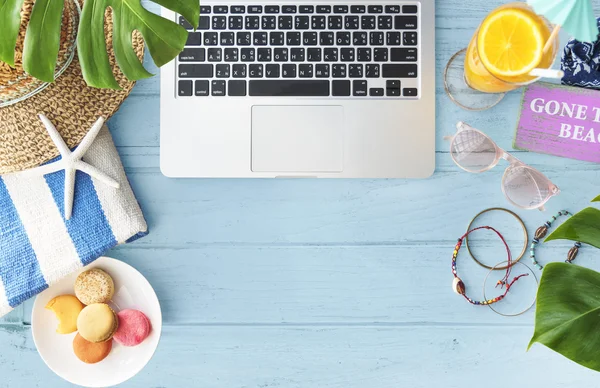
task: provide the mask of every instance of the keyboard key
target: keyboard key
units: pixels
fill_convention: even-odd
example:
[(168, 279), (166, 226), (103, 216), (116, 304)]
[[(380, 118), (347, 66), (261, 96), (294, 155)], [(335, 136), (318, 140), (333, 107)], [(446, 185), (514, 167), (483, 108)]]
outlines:
[(225, 96), (226, 85), (224, 80), (213, 80), (211, 83), (212, 96)]
[(392, 97), (400, 96), (401, 89), (388, 89), (390, 88), (386, 89), (386, 95)]
[(344, 21), (344, 23), (345, 29), (353, 30), (354, 29), (359, 29), (359, 18), (358, 16), (348, 15), (350, 16), (345, 16)]
[(392, 17), (390, 16), (379, 16), (377, 20), (378, 20), (378, 29), (382, 30), (391, 29), (393, 28), (393, 24)]
[(377, 62), (387, 62), (388, 60), (388, 48), (374, 48), (374, 61)]
[(290, 58), (292, 62), (304, 62), (305, 60), (305, 49), (303, 48), (292, 48), (290, 51)]
[(417, 78), (417, 64), (382, 64), (382, 78)]
[(391, 48), (391, 62), (417, 62), (417, 48)]
[(349, 78), (363, 78), (363, 65), (361, 64), (350, 64), (349, 66), (348, 75), (349, 73)]
[(210, 14), (211, 12), (211, 6), (201, 6), (200, 9), (200, 14)]
[(242, 16), (230, 16), (228, 25), (230, 30), (239, 30), (243, 29), (244, 24)]
[(233, 14), (241, 14), (245, 13), (245, 6), (241, 5), (236, 5), (238, 6), (231, 6), (230, 11)]
[(244, 80), (229, 80), (227, 85), (228, 93), (229, 96), (246, 96), (246, 81)]
[(223, 16), (213, 16), (212, 19), (212, 29), (215, 30), (223, 30), (227, 28), (227, 17)]
[(354, 62), (355, 58), (355, 49), (353, 48), (341, 48), (340, 53), (340, 58), (342, 62)]
[(347, 68), (346, 64), (333, 64), (332, 67), (332, 77), (335, 78), (346, 78), (347, 74), (346, 68), (347, 70)]
[(263, 76), (263, 65), (261, 64), (251, 64), (250, 63), (248, 72), (250, 78), (262, 78)]
[(179, 61), (184, 62), (201, 62), (205, 61), (205, 49), (203, 48), (184, 48), (184, 49), (179, 55)]
[(280, 11), (280, 7), (277, 5), (268, 5), (270, 6), (265, 6), (265, 13), (270, 14), (278, 14)]
[(293, 20), (292, 16), (279, 16), (278, 19), (278, 28), (281, 30), (291, 30), (293, 26)]
[(222, 59), (222, 49), (220, 48), (209, 48), (208, 51), (207, 56), (207, 60), (210, 62), (220, 62)]
[(384, 89), (382, 88), (370, 88), (369, 93), (370, 96), (383, 96), (384, 94)]
[(287, 32), (286, 35), (286, 44), (289, 46), (297, 46), (301, 45), (301, 36), (300, 32)]
[(224, 51), (224, 61), (227, 62), (237, 62), (239, 57), (239, 49), (237, 48), (225, 48)]
[(345, 5), (337, 5), (333, 7), (333, 9), (334, 13), (339, 14), (343, 14), (348, 13), (349, 9), (349, 7)]
[(205, 32), (203, 41), (205, 46), (216, 46), (218, 43), (218, 33), (216, 32)]
[(274, 31), (270, 33), (270, 45), (273, 46), (283, 46), (285, 43), (284, 32)]
[(195, 96), (208, 96), (209, 94), (209, 81), (207, 80), (196, 80), (195, 83)]
[(179, 64), (179, 78), (213, 78), (213, 64)]
[(380, 76), (380, 65), (378, 64), (366, 64), (365, 69), (365, 76), (368, 78), (379, 78)]
[(343, 27), (343, 20), (342, 16), (329, 16), (328, 19), (328, 28), (334, 30), (342, 29)]
[(320, 62), (322, 59), (322, 53), (321, 48), (308, 48), (307, 51), (307, 61), (312, 62)]
[(199, 21), (199, 25), (198, 29), (201, 30), (206, 30), (210, 29), (210, 17), (208, 16), (200, 16)]
[(350, 32), (344, 31), (338, 31), (336, 34), (336, 41), (337, 45), (343, 46), (347, 46), (351, 44)]
[(401, 45), (401, 32), (397, 32), (393, 31), (395, 32), (387, 32), (386, 35), (386, 44), (389, 46), (397, 46)]
[(338, 60), (338, 49), (336, 48), (324, 48), (324, 61), (327, 62), (337, 62)]
[(265, 30), (272, 30), (276, 29), (277, 25), (277, 20), (276, 16), (262, 16), (262, 29)]
[(314, 13), (314, 6), (310, 5), (304, 5), (299, 7), (299, 13), (307, 14), (311, 14)]
[(318, 15), (316, 16), (312, 16), (311, 21), (311, 28), (314, 30), (324, 30), (326, 27), (327, 21), (326, 23), (326, 18), (327, 17)]
[(318, 41), (317, 32), (311, 31), (305, 31), (303, 34), (303, 44), (306, 46), (313, 46), (317, 45)]
[(241, 61), (244, 62), (254, 62), (255, 60), (255, 49), (253, 48), (242, 48), (241, 51)]
[(258, 30), (260, 27), (260, 18), (257, 16), (246, 16), (245, 19), (245, 28), (249, 30)]
[(334, 45), (335, 41), (334, 33), (329, 31), (325, 32), (320, 32), (320, 45), (325, 46), (330, 46)]
[(279, 78), (280, 74), (280, 65), (278, 64), (267, 64), (265, 67), (265, 73), (267, 78)]
[(370, 44), (373, 46), (383, 46), (384, 44), (384, 33), (380, 31), (375, 31), (370, 33)]
[(288, 60), (288, 48), (275, 48), (274, 51), (274, 61), (277, 62), (287, 62)]
[(330, 65), (328, 64), (316, 64), (315, 69), (315, 74), (317, 78), (329, 78), (330, 70)]
[(389, 5), (385, 6), (385, 13), (400, 13), (400, 6), (398, 5)]
[(255, 31), (253, 34), (253, 44), (256, 46), (266, 46), (268, 43), (268, 36), (267, 32), (261, 31)]
[(350, 96), (351, 91), (350, 89), (350, 85), (351, 85), (349, 80), (335, 80), (333, 81), (332, 82), (332, 96)]
[(298, 30), (308, 30), (310, 27), (310, 18), (307, 16), (296, 16), (295, 19), (295, 29)]
[(403, 91), (403, 96), (410, 97), (415, 97), (418, 95), (418, 91), (417, 88), (404, 88)]
[(371, 48), (358, 48), (357, 51), (357, 61), (360, 62), (370, 62), (371, 60)]
[(235, 43), (235, 36), (234, 32), (221, 32), (220, 35), (220, 45), (223, 46), (233, 46)]
[(272, 52), (271, 48), (258, 48), (257, 51), (257, 60), (260, 62), (270, 62), (272, 57)]
[(190, 80), (179, 80), (178, 83), (178, 95), (181, 96), (192, 96), (192, 81)]
[(228, 13), (228, 6), (215, 6), (217, 5), (213, 6), (213, 12), (216, 14), (224, 14)]
[(386, 95), (389, 96), (400, 96), (400, 92), (401, 84), (399, 80), (387, 80), (386, 83)]
[(383, 6), (379, 5), (372, 5), (368, 6), (368, 13), (383, 13)]
[(282, 77), (285, 78), (296, 78), (296, 65), (294, 64), (285, 64), (283, 65), (282, 66)]
[(234, 64), (232, 67), (232, 77), (235, 78), (246, 78), (246, 74), (247, 66), (246, 64)]
[(215, 74), (216, 78), (229, 78), (230, 76), (230, 65), (228, 64), (217, 64), (215, 68)]
[(316, 9), (317, 9), (317, 13), (324, 14), (326, 14), (331, 13), (332, 7), (328, 5), (318, 5)]
[(301, 78), (312, 78), (313, 76), (313, 65), (311, 64), (300, 64), (298, 67), (298, 76)]
[(248, 6), (248, 10), (247, 12), (251, 14), (258, 14), (262, 13), (263, 7), (261, 6)]
[(415, 14), (418, 12), (418, 8), (417, 5), (403, 5), (402, 8), (402, 12), (406, 14)]
[(201, 45), (202, 41), (201, 34), (201, 32), (190, 32), (189, 31), (187, 40), (185, 45), (188, 46), (196, 46)]
[(236, 37), (237, 45), (240, 46), (247, 46), (251, 45), (251, 33), (246, 31), (242, 31), (244, 32), (237, 32)]
[(411, 31), (409, 32), (404, 32), (403, 35), (403, 42), (405, 46), (416, 46), (417, 44), (417, 32), (413, 32)]
[(395, 18), (395, 29), (398, 30), (416, 30), (417, 28), (417, 16), (412, 16), (401, 15), (393, 17)]
[(249, 83), (249, 96), (277, 96), (322, 97), (329, 96), (330, 85), (328, 80), (251, 80)]
[(359, 13), (359, 14), (366, 13), (366, 8), (365, 6), (355, 5), (350, 7), (350, 12), (354, 14)]
[(376, 28), (376, 17), (374, 16), (368, 15), (366, 16), (362, 16), (361, 19), (361, 29), (366, 30), (372, 30)]
[(353, 83), (353, 96), (357, 96), (362, 97), (367, 96), (368, 86), (368, 84), (366, 80), (354, 80)]
[(282, 13), (287, 14), (293, 14), (297, 12), (297, 8), (296, 6), (288, 5), (286, 6), (282, 6)]

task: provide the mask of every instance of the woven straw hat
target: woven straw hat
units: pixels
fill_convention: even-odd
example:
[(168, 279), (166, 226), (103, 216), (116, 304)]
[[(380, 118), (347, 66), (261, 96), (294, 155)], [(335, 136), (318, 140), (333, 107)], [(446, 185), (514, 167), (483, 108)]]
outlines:
[[(87, 86), (82, 76), (77, 55), (63, 73), (51, 84), (39, 93), (21, 102), (0, 108), (0, 174), (18, 171), (37, 166), (58, 156), (59, 153), (37, 115), (42, 112), (53, 122), (70, 148), (77, 146), (99, 116), (109, 118), (129, 94), (134, 85), (118, 70), (112, 48), (112, 18), (107, 16), (105, 28), (108, 53), (115, 77), (124, 90), (97, 89)], [(19, 81), (21, 86), (29, 80), (36, 82), (20, 68), (20, 56), (26, 23), (29, 17), (34, 0), (26, 0), (21, 13), (22, 19), (20, 37), (17, 44), (15, 69), (8, 70), (15, 86)], [(63, 16), (63, 34), (61, 34), (61, 51), (59, 51), (59, 66), (64, 50), (64, 40), (68, 39), (69, 13), (65, 12)], [(139, 58), (143, 57), (143, 41), (140, 35), (135, 33), (133, 47)], [(0, 87), (4, 78), (4, 85), (7, 86), (6, 79), (8, 66), (0, 62)], [(6, 87), (0, 93), (8, 91)]]

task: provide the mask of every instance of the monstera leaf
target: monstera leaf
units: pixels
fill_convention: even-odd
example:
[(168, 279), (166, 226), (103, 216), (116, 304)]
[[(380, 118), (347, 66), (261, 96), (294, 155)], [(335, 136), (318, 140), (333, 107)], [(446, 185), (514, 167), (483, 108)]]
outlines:
[(600, 202), (600, 195), (594, 199), (593, 202)]
[(600, 210), (591, 207), (585, 209), (571, 217), (558, 227), (545, 241), (564, 239), (575, 241), (579, 241), (593, 246), (600, 249)]
[[(187, 37), (187, 31), (177, 23), (163, 18), (146, 10), (138, 0), (85, 0), (78, 30), (78, 55), (84, 78), (88, 85), (100, 88), (119, 88), (111, 70), (104, 34), (104, 21), (106, 9), (110, 7), (112, 11), (113, 29), (113, 47), (118, 66), (129, 80), (137, 80), (152, 76), (142, 65), (134, 52), (132, 40), (132, 32), (137, 30), (141, 33), (155, 64), (160, 67), (174, 58), (183, 50)], [(23, 62), (24, 69), (33, 76), (47, 82), (52, 82), (59, 49), (61, 20), (65, 0), (36, 0), (27, 29), (24, 43)], [(22, 6), (23, 0), (0, 0), (0, 60), (14, 66), (14, 51), (20, 24), (19, 12)], [(153, 0), (158, 4), (183, 16), (192, 26), (197, 27), (199, 16), (199, 0)]]
[(562, 263), (549, 263), (544, 269), (537, 295), (537, 302), (534, 335), (530, 342), (529, 347), (538, 342), (579, 364), (600, 372), (600, 333), (598, 329), (600, 325), (600, 273), (577, 265)]

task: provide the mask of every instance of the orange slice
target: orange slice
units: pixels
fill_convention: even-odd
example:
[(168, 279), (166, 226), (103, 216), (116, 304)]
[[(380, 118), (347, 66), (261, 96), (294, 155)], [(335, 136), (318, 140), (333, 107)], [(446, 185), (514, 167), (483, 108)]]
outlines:
[(478, 51), (480, 59), (486, 68), (493, 74), (500, 77), (513, 77), (527, 74), (539, 64), (543, 56), (544, 37), (541, 25), (536, 15), (519, 9), (505, 8), (492, 14), (482, 22), (478, 36)]

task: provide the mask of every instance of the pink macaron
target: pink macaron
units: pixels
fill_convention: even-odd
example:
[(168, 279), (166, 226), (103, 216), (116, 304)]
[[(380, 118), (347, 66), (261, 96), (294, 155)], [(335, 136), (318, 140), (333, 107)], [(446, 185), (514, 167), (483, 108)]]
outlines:
[(124, 346), (136, 346), (143, 342), (148, 336), (151, 330), (151, 325), (149, 319), (141, 311), (130, 309), (120, 311), (117, 315), (119, 320), (118, 324), (118, 328), (113, 337), (118, 343)]

